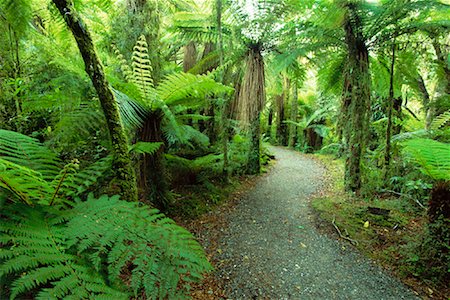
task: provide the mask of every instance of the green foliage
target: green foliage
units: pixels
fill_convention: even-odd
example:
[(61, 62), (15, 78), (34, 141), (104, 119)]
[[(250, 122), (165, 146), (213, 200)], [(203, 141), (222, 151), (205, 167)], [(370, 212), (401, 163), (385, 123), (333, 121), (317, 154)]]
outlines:
[(404, 148), (404, 152), (420, 167), (420, 171), (434, 179), (439, 180), (450, 180), (450, 145), (448, 144), (429, 139), (421, 139), (413, 139), (403, 142)]
[(41, 144), (38, 140), (32, 138), (13, 131), (0, 130), (0, 155), (6, 160), (31, 169), (41, 174), (44, 179), (49, 180), (54, 178), (60, 171), (62, 163), (57, 157), (55, 153)]
[[(120, 201), (117, 196), (111, 197), (103, 196), (97, 199), (91, 196), (86, 201), (75, 204), (73, 209), (60, 211), (47, 206), (38, 205), (33, 207), (21, 204), (12, 205), (2, 212), (2, 216), (6, 221), (1, 228), (3, 249), (0, 253), (2, 280), (6, 278), (10, 282), (12, 299), (29, 292), (35, 294), (40, 299), (84, 298), (89, 299), (127, 299), (132, 292), (136, 298), (144, 292), (147, 298), (154, 299), (177, 298), (185, 296), (191, 282), (201, 279), (202, 274), (211, 268), (204, 255), (201, 246), (193, 239), (191, 234), (154, 209), (139, 207), (139, 203)], [(127, 283), (123, 284), (124, 277)]]
[(90, 189), (100, 179), (105, 177), (111, 167), (112, 157), (110, 156), (103, 158), (79, 171), (78, 170), (78, 161), (74, 161), (63, 166), (61, 162), (52, 151), (34, 139), (15, 132), (0, 130), (0, 154), (2, 155), (0, 159), (0, 187), (10, 192), (16, 200), (30, 204), (36, 203), (45, 204), (53, 203), (59, 194), (63, 194), (67, 196), (78, 196)]
[(162, 147), (163, 143), (161, 142), (136, 142), (138, 143), (134, 144), (130, 147), (130, 151), (140, 154), (146, 153), (147, 154), (153, 154), (156, 152)]
[(434, 130), (438, 130), (442, 128), (449, 122), (450, 122), (450, 110), (447, 111), (441, 114), (434, 119), (431, 124), (431, 129)]
[[(25, 295), (29, 292), (36, 295), (36, 299), (61, 299), (66, 297), (92, 299), (96, 297), (106, 297), (123, 299), (125, 294), (108, 287), (102, 277), (92, 269), (86, 266), (82, 259), (77, 256), (75, 252), (71, 252), (67, 247), (67, 230), (61, 221), (59, 212), (46, 206), (31, 207), (23, 205), (12, 205), (2, 212), (2, 217), (8, 219), (1, 228), (3, 249), (0, 253), (1, 271), (0, 275), (4, 283), (10, 284), (10, 298), (14, 299)], [(5, 283), (5, 279), (12, 280)]]

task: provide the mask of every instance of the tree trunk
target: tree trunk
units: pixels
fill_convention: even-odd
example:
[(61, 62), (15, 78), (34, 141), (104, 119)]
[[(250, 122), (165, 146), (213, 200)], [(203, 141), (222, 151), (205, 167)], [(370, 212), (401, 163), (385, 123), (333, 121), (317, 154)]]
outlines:
[(352, 91), (352, 87), (351, 83), (349, 79), (348, 73), (346, 73), (344, 80), (344, 86), (342, 94), (342, 98), (340, 110), (340, 115), (338, 119), (337, 127), (337, 131), (338, 139), (341, 143), (339, 154), (341, 156), (348, 153), (349, 146), (350, 132), (350, 123), (349, 121), (351, 116), (350, 113), (350, 107), (352, 98), (351, 97)]
[(392, 124), (392, 120), (394, 101), (394, 77), (395, 55), (396, 46), (395, 43), (395, 38), (392, 47), (392, 55), (390, 71), (390, 82), (388, 102), (387, 111), (388, 118), (387, 122), (386, 131), (386, 137), (385, 158), (384, 163), (385, 171), (384, 178), (386, 183), (388, 181), (390, 174), (391, 149)]
[(285, 98), (283, 94), (276, 96), (277, 110), (277, 139), (279, 144), (281, 145), (285, 145), (286, 143), (285, 139), (286, 135), (286, 131), (285, 114)]
[[(228, 183), (229, 178), (229, 174), (228, 151), (228, 143), (229, 139), (228, 130), (228, 121), (230, 110), (230, 103), (229, 99), (224, 99), (224, 102), (222, 106), (221, 117), (221, 136), (223, 155), (223, 167), (222, 172), (225, 179)], [(216, 0), (216, 20), (218, 37), (219, 61), (219, 68), (223, 65), (224, 54), (223, 47), (222, 22), (222, 0)], [(220, 77), (220, 81), (223, 82), (223, 77), (221, 72)]]
[(128, 143), (120, 118), (118, 107), (113, 93), (109, 86), (104, 73), (103, 67), (98, 57), (90, 34), (81, 18), (75, 9), (71, 0), (52, 0), (72, 32), (84, 61), (86, 70), (96, 90), (105, 116), (111, 139), (112, 147), (112, 153), (114, 157), (112, 168), (116, 182), (118, 192), (125, 200), (136, 201), (138, 199), (135, 174), (128, 150)]
[[(298, 106), (298, 93), (297, 88), (298, 82), (294, 80), (293, 87), (293, 94), (291, 106), (291, 121), (293, 122), (297, 122)], [(290, 124), (289, 133), (289, 141), (288, 146), (291, 147), (295, 147), (295, 145), (297, 141), (297, 126), (294, 124)]]
[[(152, 154), (143, 154), (140, 167), (140, 188), (143, 195), (145, 197), (153, 204), (160, 209), (166, 209), (169, 203), (168, 190), (168, 186), (165, 169), (164, 151), (164, 147), (160, 147), (156, 153)], [(163, 114), (161, 110), (156, 110), (149, 113), (142, 127), (139, 132), (139, 140), (145, 142), (163, 142), (161, 126), (163, 118)]]
[[(184, 47), (183, 67), (183, 71), (186, 73), (196, 64), (197, 58), (197, 51), (195, 43), (191, 41), (185, 46)], [(193, 126), (194, 121), (193, 123), (192, 117), (187, 120), (188, 125)], [(188, 109), (187, 112), (189, 114), (193, 114), (195, 110), (191, 109)]]
[(432, 119), (433, 111), (431, 103), (431, 99), (425, 84), (423, 77), (419, 74), (418, 73), (417, 80), (418, 87), (422, 95), (422, 102), (423, 108), (425, 112), (425, 127), (427, 130), (430, 129)]
[(369, 56), (362, 32), (362, 25), (354, 4), (348, 2), (347, 7), (347, 12), (344, 23), (344, 28), (346, 35), (345, 39), (348, 49), (348, 56), (350, 71), (349, 78), (352, 87), (350, 108), (349, 106), (351, 130), (349, 134), (349, 151), (347, 159), (345, 176), (346, 188), (357, 193), (360, 191), (363, 177), (361, 165), (365, 152), (367, 141), (369, 126), (371, 100), (370, 99), (370, 89)]
[(184, 47), (183, 69), (184, 72), (188, 72), (196, 63), (197, 57), (197, 52), (196, 48), (195, 43), (191, 41), (185, 46)]
[(263, 58), (261, 54), (261, 44), (255, 44), (250, 46), (246, 65), (246, 69), (239, 97), (238, 106), (239, 118), (245, 127), (249, 129), (250, 140), (250, 146), (246, 171), (250, 174), (256, 174), (260, 172), (260, 114), (264, 105), (265, 99), (265, 79)]

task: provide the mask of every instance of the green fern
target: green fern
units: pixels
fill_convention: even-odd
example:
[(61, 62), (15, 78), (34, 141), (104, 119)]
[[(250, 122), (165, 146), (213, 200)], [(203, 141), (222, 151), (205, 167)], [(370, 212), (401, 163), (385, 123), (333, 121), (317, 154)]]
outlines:
[[(103, 196), (97, 199), (91, 196), (84, 202), (79, 203), (71, 210), (60, 211), (48, 206), (30, 206), (21, 204), (11, 205), (0, 214), (7, 221), (2, 223), (0, 243), (4, 246), (0, 253), (0, 279), (11, 287), (11, 299), (30, 293), (36, 294), (38, 299), (60, 299), (64, 298), (93, 299), (107, 298), (112, 299), (128, 299), (131, 291), (136, 297), (144, 292), (148, 299), (171, 299), (186, 296), (190, 283), (201, 280), (203, 273), (211, 269), (202, 249), (189, 232), (179, 226), (156, 210), (140, 207), (138, 203), (122, 201), (117, 196), (111, 197)], [(106, 274), (108, 281), (101, 275)], [(124, 279), (127, 285), (122, 284)]]
[(444, 143), (429, 139), (416, 138), (403, 142), (404, 150), (408, 157), (419, 166), (421, 172), (437, 180), (450, 180), (450, 144)]
[(54, 191), (49, 182), (45, 181), (40, 173), (28, 168), (0, 158), (0, 192), (3, 190), (8, 191), (13, 198), (29, 205), (36, 204), (34, 203), (48, 204), (48, 199), (50, 199)]
[(67, 249), (67, 229), (64, 222), (60, 222), (62, 214), (50, 207), (42, 206), (31, 207), (24, 205), (12, 205), (2, 212), (2, 217), (6, 218), (7, 222), (2, 222), (0, 229), (2, 236), (0, 240), (3, 246), (0, 255), (1, 266), (0, 277), (2, 281), (13, 278), (10, 284), (10, 298), (14, 299), (29, 293), (36, 295), (36, 299), (60, 299), (64, 298), (95, 299), (100, 296), (116, 299), (124, 299), (128, 298), (126, 294), (108, 287), (101, 275), (85, 265), (81, 258)]
[(204, 101), (206, 96), (210, 96), (223, 93), (231, 93), (233, 89), (218, 83), (212, 79), (205, 75), (197, 75), (186, 73), (173, 73), (175, 74), (168, 75), (162, 83), (157, 87), (158, 94), (164, 103), (170, 106), (186, 104), (191, 104), (196, 101)]
[(449, 122), (450, 122), (450, 110), (447, 111), (441, 114), (434, 119), (431, 124), (431, 129), (434, 130), (438, 130), (442, 128)]
[(52, 151), (34, 139), (13, 131), (0, 130), (0, 188), (9, 191), (15, 199), (28, 204), (47, 204), (57, 202), (64, 202), (69, 195), (71, 197), (78, 196), (87, 191), (102, 178), (106, 177), (111, 166), (112, 157), (110, 156), (103, 158), (79, 171), (76, 162), (72, 162), (64, 166)]
[(121, 201), (116, 197), (110, 197), (103, 196), (98, 199), (91, 198), (77, 206), (73, 211), (74, 217), (68, 222), (68, 245), (77, 247), (78, 254), (88, 254), (93, 265), (100, 271), (102, 259), (105, 255), (108, 262), (108, 276), (110, 281), (118, 283), (121, 273), (128, 269), (131, 273), (130, 287), (136, 296), (143, 288), (147, 298), (173, 299), (186, 293), (186, 286), (191, 282), (200, 280), (203, 273), (211, 268), (204, 255), (203, 249), (192, 237), (190, 233), (154, 209), (150, 210), (135, 203)]
[(43, 178), (46, 180), (51, 180), (56, 176), (57, 176), (62, 166), (61, 162), (53, 151), (44, 146), (37, 140), (13, 131), (0, 130), (0, 157), (6, 160), (31, 169), (42, 174)]
[(137, 142), (137, 143), (133, 145), (130, 147), (130, 151), (140, 154), (146, 153), (147, 154), (154, 154), (159, 149), (160, 149), (163, 144), (162, 142)]

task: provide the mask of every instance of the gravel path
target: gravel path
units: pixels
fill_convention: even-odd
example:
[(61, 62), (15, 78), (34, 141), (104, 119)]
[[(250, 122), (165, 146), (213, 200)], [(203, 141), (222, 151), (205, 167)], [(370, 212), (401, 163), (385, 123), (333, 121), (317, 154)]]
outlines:
[(272, 150), (278, 162), (267, 175), (258, 180), (255, 187), (244, 194), (233, 211), (226, 217), (228, 225), (222, 232), (216, 259), (220, 262), (215, 275), (221, 278), (227, 295), (230, 299), (399, 299), (419, 299), (401, 283), (345, 244), (329, 238), (321, 234), (315, 229), (312, 213), (308, 204), (308, 196), (315, 192), (320, 186), (324, 169), (314, 161), (293, 151), (275, 147)]

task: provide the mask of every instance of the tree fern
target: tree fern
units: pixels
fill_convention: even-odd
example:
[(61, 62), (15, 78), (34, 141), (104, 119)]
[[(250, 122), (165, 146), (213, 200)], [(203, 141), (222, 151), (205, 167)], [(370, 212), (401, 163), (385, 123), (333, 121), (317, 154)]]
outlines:
[(425, 139), (417, 138), (418, 139), (413, 139), (403, 142), (404, 150), (408, 157), (419, 166), (421, 172), (437, 180), (450, 180), (450, 145), (448, 144), (429, 139)]

